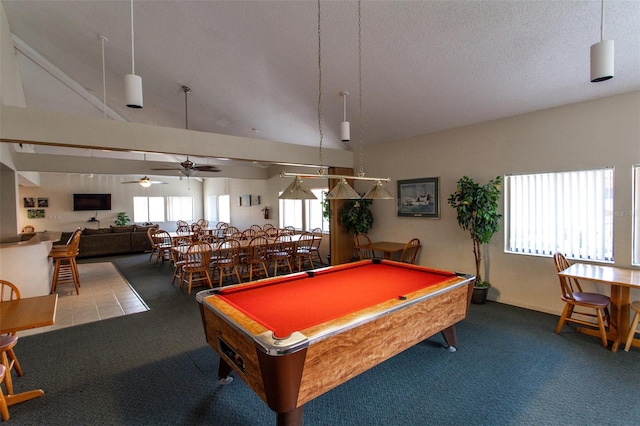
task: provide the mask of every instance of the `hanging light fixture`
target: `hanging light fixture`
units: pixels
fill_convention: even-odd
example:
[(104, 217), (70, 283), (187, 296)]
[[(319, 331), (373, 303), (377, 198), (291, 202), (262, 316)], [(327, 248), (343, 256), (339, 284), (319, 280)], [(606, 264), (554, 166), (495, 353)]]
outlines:
[(346, 109), (347, 111), (346, 101), (347, 97), (350, 93), (346, 91), (339, 92), (343, 98), (343, 120), (341, 123), (340, 128), (341, 142), (350, 142), (350, 124), (347, 120), (346, 115)]
[(134, 41), (134, 30), (133, 7), (133, 0), (131, 0), (131, 42), (132, 64), (132, 73), (125, 75), (125, 98), (127, 107), (134, 108), (143, 108), (142, 77), (135, 75)]
[[(322, 149), (323, 139), (321, 110), (322, 112), (322, 78), (321, 55), (321, 25), (320, 0), (317, 1), (318, 18), (318, 68), (319, 72), (318, 97), (318, 125), (320, 138), (319, 147), (319, 155), (320, 169), (318, 174), (307, 174), (280, 172), (281, 178), (290, 177), (294, 177), (294, 180), (280, 196), (279, 199), (318, 199), (301, 179), (306, 178), (314, 178), (339, 179), (338, 183), (327, 195), (324, 199), (360, 199), (361, 197), (348, 183), (346, 179), (375, 181), (378, 188), (377, 192), (372, 190), (367, 194), (373, 194), (372, 198), (393, 198), (383, 186), (382, 182), (389, 182), (390, 178), (373, 178), (365, 177), (362, 166), (362, 103), (360, 94), (360, 172), (355, 176), (325, 174), (324, 169), (322, 155)], [(358, 6), (359, 36), (359, 54), (361, 50), (360, 45), (360, 0)], [(345, 108), (344, 123), (349, 124), (346, 120), (346, 98), (347, 92), (341, 92), (341, 95), (345, 97)], [(361, 54), (359, 56), (360, 93), (361, 92)], [(343, 126), (341, 126), (341, 137), (342, 133)], [(384, 196), (384, 191), (389, 196)]]
[(614, 40), (604, 40), (604, 0), (601, 1), (601, 27), (600, 42), (592, 45), (590, 49), (591, 59), (590, 67), (591, 75), (591, 82), (599, 82), (611, 79), (614, 75)]
[(105, 119), (107, 118), (106, 95), (106, 88), (105, 65), (105, 42), (109, 40), (103, 35), (98, 36), (101, 41), (102, 64), (102, 68), (103, 98), (103, 115)]

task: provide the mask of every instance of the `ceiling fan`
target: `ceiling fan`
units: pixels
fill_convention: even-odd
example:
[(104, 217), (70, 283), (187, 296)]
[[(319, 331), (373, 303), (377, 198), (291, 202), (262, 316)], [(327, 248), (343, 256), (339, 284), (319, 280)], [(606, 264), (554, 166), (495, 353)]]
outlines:
[(138, 184), (142, 186), (143, 187), (149, 187), (153, 184), (167, 184), (167, 182), (157, 181), (151, 180), (149, 177), (145, 176), (139, 180), (135, 181), (131, 181), (121, 182), (123, 184)]
[[(190, 177), (194, 176), (197, 171), (208, 172), (219, 172), (220, 170), (218, 167), (209, 165), (199, 165), (189, 160), (188, 155), (186, 160), (180, 163), (180, 168), (155, 168), (151, 170), (177, 170), (186, 177)], [(188, 113), (187, 94), (192, 90), (187, 86), (182, 86), (185, 96), (185, 129), (188, 130)]]

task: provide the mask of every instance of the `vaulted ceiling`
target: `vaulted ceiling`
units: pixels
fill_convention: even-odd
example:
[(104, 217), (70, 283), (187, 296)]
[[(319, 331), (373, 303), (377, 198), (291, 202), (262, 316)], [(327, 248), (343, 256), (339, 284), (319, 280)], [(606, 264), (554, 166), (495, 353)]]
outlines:
[[(321, 1), (322, 130), (324, 147), (351, 150), (359, 146), (359, 46), (362, 54), (362, 144), (396, 141), (413, 136), (640, 89), (640, 1), (604, 1), (605, 38), (615, 40), (615, 78), (601, 83), (589, 82), (589, 47), (600, 40), (601, 1), (366, 1), (361, 4), (361, 45), (358, 44), (358, 1)], [(127, 109), (124, 99), (124, 75), (132, 72), (130, 1), (2, 1), (15, 42), (28, 107), (98, 117), (104, 115), (100, 102), (89, 105), (81, 95), (46, 69), (52, 66), (102, 102), (103, 94), (101, 35), (107, 38), (104, 57), (107, 101), (113, 117), (137, 123), (185, 128), (184, 84), (189, 86), (189, 129), (310, 146), (319, 144), (318, 115), (318, 14), (317, 1), (134, 1), (135, 73), (143, 78), (144, 109)], [(347, 118), (351, 123), (351, 143), (339, 141), (339, 124), (343, 117), (342, 91), (348, 91)]]

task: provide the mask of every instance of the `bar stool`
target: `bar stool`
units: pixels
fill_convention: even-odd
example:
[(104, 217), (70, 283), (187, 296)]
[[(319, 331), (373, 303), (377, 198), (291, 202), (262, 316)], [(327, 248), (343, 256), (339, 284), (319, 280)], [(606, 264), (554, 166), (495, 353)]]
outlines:
[(54, 293), (61, 279), (67, 279), (71, 278), (74, 284), (77, 294), (79, 294), (80, 280), (76, 261), (76, 257), (78, 254), (81, 231), (78, 227), (72, 236), (69, 243), (63, 246), (55, 246), (51, 251), (49, 255), (54, 260), (54, 270), (52, 282), (51, 293)]
[(635, 312), (627, 339), (625, 347), (625, 351), (629, 351), (632, 342), (635, 334), (637, 331), (638, 324), (640, 320), (640, 301), (636, 301), (631, 304), (631, 307)]

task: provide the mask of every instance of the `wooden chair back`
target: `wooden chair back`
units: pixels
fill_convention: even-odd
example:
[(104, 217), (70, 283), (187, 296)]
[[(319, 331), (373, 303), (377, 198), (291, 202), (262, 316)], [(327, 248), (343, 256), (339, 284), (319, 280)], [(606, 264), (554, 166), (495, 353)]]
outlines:
[(416, 264), (417, 258), (418, 253), (421, 247), (420, 239), (414, 238), (409, 241), (405, 246), (401, 255), (400, 260), (402, 262), (413, 264)]
[(355, 248), (360, 259), (371, 259), (375, 257), (373, 250), (368, 249), (364, 248), (360, 248), (363, 246), (370, 245), (371, 241), (366, 234), (359, 233), (354, 236), (354, 242)]
[[(560, 283), (561, 291), (561, 299), (565, 301), (575, 301), (574, 292), (583, 292), (579, 282), (576, 278), (567, 277), (558, 275)], [(569, 262), (563, 254), (559, 252), (555, 252), (553, 256), (556, 269), (558, 273), (566, 269), (570, 266)]]
[(16, 285), (8, 281), (4, 280), (0, 280), (0, 301), (18, 300), (22, 298), (19, 290)]

